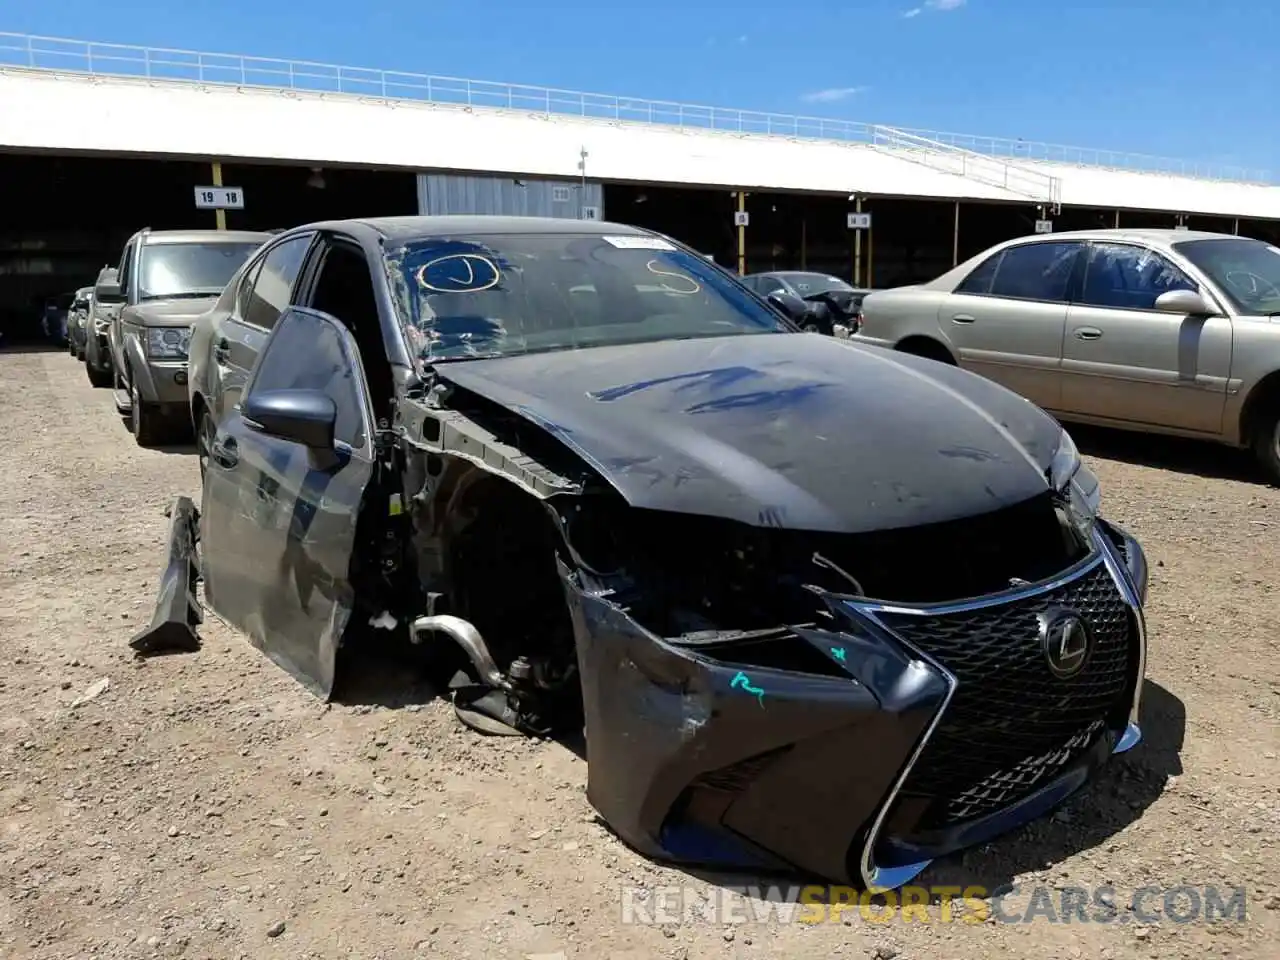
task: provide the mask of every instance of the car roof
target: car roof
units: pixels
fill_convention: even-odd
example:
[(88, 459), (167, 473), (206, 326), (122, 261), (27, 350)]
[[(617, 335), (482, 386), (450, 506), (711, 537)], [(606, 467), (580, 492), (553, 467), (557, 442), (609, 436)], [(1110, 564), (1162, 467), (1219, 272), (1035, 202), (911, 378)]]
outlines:
[(1049, 242), (1062, 240), (1105, 241), (1134, 241), (1167, 249), (1176, 243), (1194, 240), (1246, 240), (1253, 239), (1230, 234), (1204, 231), (1180, 230), (1169, 228), (1122, 228), (1112, 228), (1057, 232), (1018, 238), (1010, 243), (1033, 241)]
[(193, 230), (170, 230), (148, 231), (142, 234), (142, 243), (147, 244), (180, 243), (209, 243), (214, 242), (243, 243), (247, 242), (261, 244), (270, 238), (271, 234), (258, 231), (234, 231), (210, 229), (204, 230), (191, 229)]
[(652, 236), (654, 232), (633, 226), (603, 221), (560, 218), (482, 215), (432, 215), (368, 218), (327, 221), (308, 224), (295, 230), (331, 230), (355, 233), (369, 231), (393, 246), (418, 240), (455, 236), (512, 235), (601, 235)]

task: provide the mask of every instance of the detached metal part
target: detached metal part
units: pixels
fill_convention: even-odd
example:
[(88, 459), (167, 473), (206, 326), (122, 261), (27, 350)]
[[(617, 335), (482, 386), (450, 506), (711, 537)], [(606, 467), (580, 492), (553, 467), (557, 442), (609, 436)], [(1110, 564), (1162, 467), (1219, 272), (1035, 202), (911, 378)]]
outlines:
[(136, 634), (128, 644), (140, 656), (169, 651), (193, 652), (201, 647), (195, 628), (203, 622), (203, 615), (195, 593), (200, 574), (196, 548), (199, 537), (199, 513), (190, 497), (180, 496), (174, 500), (167, 512), (170, 519), (168, 541), (168, 560), (161, 577), (157, 601), (151, 624)]
[(431, 632), (444, 633), (458, 644), (476, 669), (480, 679), (492, 688), (503, 690), (513, 689), (511, 682), (496, 665), (483, 638), (475, 626), (463, 619), (452, 615), (419, 616), (412, 624), (411, 632), (414, 643), (421, 643), (421, 634)]

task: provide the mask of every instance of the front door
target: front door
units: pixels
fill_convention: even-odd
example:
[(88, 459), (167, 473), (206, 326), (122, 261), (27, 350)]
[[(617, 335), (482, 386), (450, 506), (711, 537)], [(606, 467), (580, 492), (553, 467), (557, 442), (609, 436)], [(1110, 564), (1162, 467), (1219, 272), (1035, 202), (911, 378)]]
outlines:
[(1063, 363), (1063, 412), (1128, 424), (1158, 426), (1216, 434), (1221, 430), (1231, 363), (1232, 323), (1227, 317), (1195, 317), (1159, 311), (1154, 308), (1156, 297), (1171, 290), (1201, 290), (1197, 283), (1161, 253), (1134, 243), (1100, 242), (1091, 245), (1080, 291), (1069, 311)]
[(957, 348), (960, 365), (1003, 385), (1046, 409), (1057, 410), (1061, 402), (1061, 368), (1063, 335), (1066, 323), (1068, 298), (1083, 244), (1071, 241), (1036, 241), (1005, 248), (976, 268), (942, 304), (937, 323)]
[(202, 526), (204, 578), (207, 600), (219, 615), (246, 633), (255, 645), (323, 697), (332, 693), (337, 648), (354, 605), (351, 571), (359, 508), (374, 471), (371, 418), (367, 391), (356, 350), (346, 329), (329, 315), (303, 308), (289, 308), (281, 315), (246, 386), (245, 399), (260, 391), (319, 390), (330, 396), (338, 412), (333, 451), (316, 451), (270, 434), (235, 411), (228, 412), (218, 424), (205, 480)]

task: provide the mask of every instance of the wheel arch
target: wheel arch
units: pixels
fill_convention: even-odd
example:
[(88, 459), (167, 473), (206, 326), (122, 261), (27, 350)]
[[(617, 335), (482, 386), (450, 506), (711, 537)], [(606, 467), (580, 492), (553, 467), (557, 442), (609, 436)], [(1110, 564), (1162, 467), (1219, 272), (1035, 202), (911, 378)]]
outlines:
[(940, 339), (922, 334), (912, 334), (895, 343), (894, 350), (953, 365), (957, 365), (957, 360), (948, 347)]

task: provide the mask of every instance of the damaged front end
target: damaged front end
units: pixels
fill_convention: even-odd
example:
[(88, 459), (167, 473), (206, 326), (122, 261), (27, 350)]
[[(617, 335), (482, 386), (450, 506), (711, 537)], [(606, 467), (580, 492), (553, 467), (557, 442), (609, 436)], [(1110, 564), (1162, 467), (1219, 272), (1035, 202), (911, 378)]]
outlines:
[[(1087, 781), (1108, 757), (1138, 742), (1137, 700), (1145, 667), (1145, 631), (1141, 607), (1146, 575), (1142, 550), (1124, 531), (1101, 521), (1066, 570), (1029, 582), (1021, 580), (963, 602), (939, 601), (919, 592), (913, 602), (885, 604), (845, 587), (805, 584), (817, 613), (808, 623), (670, 632), (681, 611), (659, 616), (622, 578), (602, 577), (561, 564), (577, 640), (586, 719), (590, 800), (620, 837), (650, 856), (690, 864), (797, 871), (872, 889), (891, 889), (908, 882), (937, 857), (979, 844), (1044, 814)], [(1085, 624), (1092, 645), (1077, 673), (1063, 679), (1048, 669), (1044, 622), (1067, 611)], [(952, 579), (981, 576), (981, 563), (995, 558), (971, 540), (970, 565)], [(844, 572), (818, 553), (815, 566)], [(885, 574), (905, 560), (886, 555)], [(966, 563), (962, 549), (951, 560)]]

